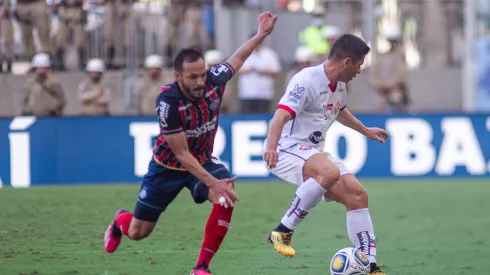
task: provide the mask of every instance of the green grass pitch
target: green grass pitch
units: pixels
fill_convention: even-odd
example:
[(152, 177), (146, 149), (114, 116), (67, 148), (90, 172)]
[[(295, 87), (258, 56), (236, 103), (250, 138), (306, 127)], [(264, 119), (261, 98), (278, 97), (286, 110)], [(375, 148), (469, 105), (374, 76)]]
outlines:
[[(135, 185), (116, 185), (53, 187), (42, 187), (26, 189), (0, 188), (0, 275), (63, 274), (131, 275), (142, 274), (188, 275), (194, 263), (202, 238), (204, 226), (210, 210), (210, 204), (195, 205), (185, 189), (161, 217), (154, 233), (147, 239), (137, 242), (124, 238), (118, 251), (110, 255), (103, 252), (103, 235), (108, 223), (118, 208), (133, 209), (139, 186)], [(401, 180), (385, 181), (366, 181), (365, 185), (370, 195), (370, 208), (377, 236), (378, 262), (383, 263), (389, 275), (457, 275), (464, 274), (479, 275), (490, 274), (490, 181), (447, 180), (443, 181)], [(258, 184), (237, 182), (237, 190), (241, 200), (237, 205), (227, 238), (212, 263), (211, 269), (216, 275), (256, 274), (279, 275), (314, 275), (329, 274), (329, 261), (336, 250), (351, 245), (346, 233), (344, 207), (335, 203), (319, 204), (297, 229), (292, 240), (298, 256), (290, 260), (276, 254), (266, 242), (267, 233), (275, 227), (292, 199), (296, 187), (283, 183)]]

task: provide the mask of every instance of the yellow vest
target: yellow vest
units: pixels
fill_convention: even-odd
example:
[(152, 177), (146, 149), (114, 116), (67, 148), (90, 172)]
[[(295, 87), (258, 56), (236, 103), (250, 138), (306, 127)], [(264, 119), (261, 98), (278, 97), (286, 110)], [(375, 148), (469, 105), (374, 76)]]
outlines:
[(328, 27), (326, 26), (319, 27), (315, 26), (309, 26), (302, 31), (299, 35), (299, 39), (301, 43), (310, 49), (314, 54), (319, 55), (327, 55), (330, 49), (330, 45), (327, 41), (323, 36), (323, 30)]

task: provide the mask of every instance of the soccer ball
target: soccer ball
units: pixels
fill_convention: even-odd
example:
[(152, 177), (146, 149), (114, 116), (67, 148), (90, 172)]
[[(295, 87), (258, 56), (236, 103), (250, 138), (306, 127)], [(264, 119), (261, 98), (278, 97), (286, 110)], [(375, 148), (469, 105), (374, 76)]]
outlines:
[(331, 261), (330, 268), (331, 275), (366, 275), (370, 273), (370, 264), (368, 259), (364, 253), (359, 249), (352, 247), (344, 248), (336, 252)]

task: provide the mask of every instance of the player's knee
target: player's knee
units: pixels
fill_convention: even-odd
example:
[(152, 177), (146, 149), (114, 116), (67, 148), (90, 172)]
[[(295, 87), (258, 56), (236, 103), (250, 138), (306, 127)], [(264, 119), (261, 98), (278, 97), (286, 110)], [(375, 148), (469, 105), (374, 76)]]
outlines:
[(366, 190), (361, 186), (359, 186), (359, 187), (352, 191), (348, 198), (346, 207), (351, 210), (355, 210), (365, 208), (369, 207), (368, 206), (368, 194)]
[(330, 167), (327, 169), (325, 169), (318, 173), (315, 179), (321, 186), (327, 190), (331, 188), (334, 184), (338, 182), (340, 178), (340, 172), (338, 168), (336, 167)]

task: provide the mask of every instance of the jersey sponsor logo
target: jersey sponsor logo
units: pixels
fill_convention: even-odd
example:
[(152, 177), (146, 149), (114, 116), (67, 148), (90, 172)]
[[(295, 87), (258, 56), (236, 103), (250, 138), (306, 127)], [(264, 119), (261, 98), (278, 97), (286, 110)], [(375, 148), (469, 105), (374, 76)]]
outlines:
[(310, 134), (309, 139), (313, 144), (318, 144), (323, 141), (325, 140), (325, 139), (320, 131), (315, 131)]
[(211, 69), (211, 73), (216, 76), (218, 76), (222, 74), (223, 73), (229, 72), (227, 71), (229, 70), (227, 66), (223, 64), (221, 64), (216, 66)]
[(212, 120), (207, 122), (203, 125), (202, 126), (192, 130), (186, 130), (185, 132), (185, 136), (188, 137), (199, 137), (199, 136), (215, 129), (217, 125), (217, 117), (213, 117), (213, 119)]
[(296, 103), (300, 100), (302, 95), (305, 90), (305, 88), (304, 87), (300, 87), (297, 83), (293, 88), (294, 89), (289, 92), (288, 96), (290, 100)]
[(304, 151), (312, 149), (312, 148), (311, 146), (306, 144), (302, 144), (301, 146), (300, 144), (299, 150), (303, 150)]
[(158, 109), (159, 117), (159, 121), (162, 128), (166, 128), (168, 125), (166, 121), (168, 117), (169, 109), (170, 105), (163, 101), (160, 101)]

